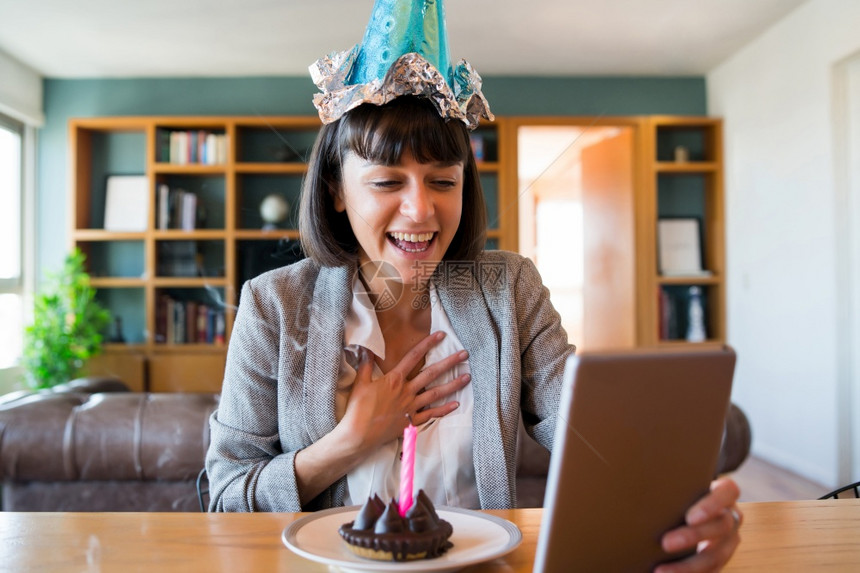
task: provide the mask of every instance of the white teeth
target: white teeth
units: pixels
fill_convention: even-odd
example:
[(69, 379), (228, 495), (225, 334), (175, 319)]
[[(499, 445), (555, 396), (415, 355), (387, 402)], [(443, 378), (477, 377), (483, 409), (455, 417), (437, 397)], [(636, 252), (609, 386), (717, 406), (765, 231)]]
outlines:
[(411, 233), (393, 232), (389, 235), (396, 240), (406, 241), (411, 242), (421, 242), (428, 241), (432, 239), (435, 233), (421, 233), (417, 234)]

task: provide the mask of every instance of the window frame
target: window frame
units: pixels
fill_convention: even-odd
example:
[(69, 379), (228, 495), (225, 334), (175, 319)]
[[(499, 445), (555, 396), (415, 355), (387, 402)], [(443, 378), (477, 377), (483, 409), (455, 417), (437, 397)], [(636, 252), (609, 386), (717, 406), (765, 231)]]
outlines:
[[(19, 134), (21, 142), (20, 152), (19, 211), (19, 256), (20, 266), (17, 278), (0, 279), (0, 294), (12, 294), (20, 297), (23, 310), (23, 325), (32, 323), (32, 303), (35, 286), (36, 252), (35, 232), (37, 131), (35, 126), (28, 124), (0, 111), (0, 126)], [(20, 368), (20, 355), (14, 364), (0, 367), (0, 395), (10, 376)], [(22, 329), (21, 335), (22, 339), (24, 334)]]
[(25, 229), (26, 225), (25, 214), (25, 181), (26, 149), (26, 125), (0, 112), (0, 128), (17, 133), (20, 139), (19, 170), (19, 182), (18, 189), (19, 195), (18, 206), (19, 228), (18, 255), (19, 263), (18, 276), (14, 278), (0, 278), (0, 294), (11, 294), (24, 295), (25, 255)]

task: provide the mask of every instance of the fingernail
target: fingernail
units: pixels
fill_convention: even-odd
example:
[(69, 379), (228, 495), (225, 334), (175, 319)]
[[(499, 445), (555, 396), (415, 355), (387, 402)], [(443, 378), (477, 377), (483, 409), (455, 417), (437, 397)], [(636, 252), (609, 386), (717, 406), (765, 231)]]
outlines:
[(467, 373), (462, 376), (462, 379), (464, 383), (468, 383), (471, 379), (471, 378), (470, 374)]
[(359, 346), (359, 350), (360, 364), (365, 364), (373, 360), (371, 351), (367, 348), (363, 346)]
[(464, 350), (463, 350), (458, 353), (458, 357), (462, 360), (468, 359), (469, 355), (468, 351)]
[(440, 331), (436, 333), (435, 332), (434, 336), (436, 340), (440, 340), (444, 338), (445, 337), (445, 333), (444, 331)]
[(459, 402), (454, 402), (453, 410), (454, 409), (455, 409), (459, 408), (460, 404)]

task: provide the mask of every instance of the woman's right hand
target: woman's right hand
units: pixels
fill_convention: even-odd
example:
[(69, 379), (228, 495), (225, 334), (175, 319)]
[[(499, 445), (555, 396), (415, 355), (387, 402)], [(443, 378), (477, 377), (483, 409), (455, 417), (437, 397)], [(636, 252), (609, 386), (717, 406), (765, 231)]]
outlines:
[(451, 400), (438, 406), (429, 406), (438, 401), (446, 399), (469, 382), (469, 375), (463, 375), (425, 391), (426, 386), (452, 367), (468, 358), (468, 353), (461, 351), (428, 366), (413, 378), (408, 380), (408, 375), (421, 361), (432, 347), (444, 338), (444, 333), (438, 332), (425, 338), (409, 351), (391, 371), (378, 379), (373, 378), (374, 354), (360, 346), (357, 372), (344, 415), (336, 428), (314, 443), (296, 453), (294, 464), (297, 488), (303, 506), (365, 459), (367, 454), (383, 444), (400, 436), (407, 422), (406, 413), (411, 416), (413, 424), (419, 425), (434, 417), (441, 417), (456, 409), (459, 404)]
[(464, 350), (448, 356), (424, 368), (413, 379), (408, 379), (408, 374), (421, 362), (432, 347), (444, 338), (444, 332), (436, 332), (424, 338), (403, 357), (393, 369), (379, 378), (373, 378), (374, 354), (364, 347), (358, 347), (358, 364), (356, 378), (349, 397), (345, 413), (340, 423), (353, 446), (360, 451), (370, 451), (400, 436), (408, 422), (407, 413), (416, 427), (435, 417), (441, 417), (456, 409), (460, 405), (455, 401), (449, 401), (437, 406), (430, 405), (447, 398), (468, 384), (470, 376), (465, 374), (427, 390), (426, 386), (459, 363), (468, 359), (468, 353)]

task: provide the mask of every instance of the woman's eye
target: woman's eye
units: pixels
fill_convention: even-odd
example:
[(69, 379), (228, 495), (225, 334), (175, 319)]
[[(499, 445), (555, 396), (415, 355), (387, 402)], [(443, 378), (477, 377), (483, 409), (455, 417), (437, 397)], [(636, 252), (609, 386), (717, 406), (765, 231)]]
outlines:
[(456, 187), (456, 181), (452, 180), (444, 179), (446, 180), (437, 180), (433, 183), (438, 187), (448, 189)]
[(371, 182), (371, 184), (374, 188), (383, 189), (388, 189), (396, 187), (400, 183), (395, 180), (376, 180)]

